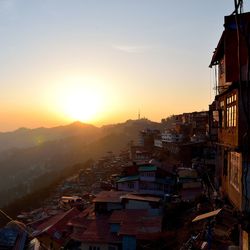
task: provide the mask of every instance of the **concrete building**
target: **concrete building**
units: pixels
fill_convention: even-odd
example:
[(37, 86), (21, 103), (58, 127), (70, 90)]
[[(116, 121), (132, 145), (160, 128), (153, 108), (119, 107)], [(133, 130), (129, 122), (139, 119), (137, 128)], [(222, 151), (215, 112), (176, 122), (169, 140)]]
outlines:
[[(210, 137), (216, 146), (217, 151), (216, 180), (220, 186), (222, 193), (226, 196), (232, 204), (241, 214), (241, 218), (248, 215), (250, 208), (249, 204), (250, 194), (250, 103), (250, 95), (249, 82), (250, 70), (249, 66), (250, 54), (250, 13), (237, 14), (237, 10), (234, 15), (226, 16), (224, 22), (224, 30), (211, 60), (210, 67), (214, 67), (217, 75), (216, 97), (212, 105), (210, 105)], [(240, 228), (240, 249), (249, 249), (249, 220), (239, 220)]]
[[(213, 122), (217, 124), (218, 133), (217, 146), (217, 173), (221, 173), (218, 177), (223, 191), (238, 210), (243, 211), (249, 210), (250, 186), (248, 183), (249, 179), (249, 157), (250, 153), (249, 148), (249, 118), (250, 103), (248, 100), (250, 95), (250, 91), (248, 87), (247, 75), (249, 75), (249, 71), (247, 68), (247, 55), (248, 47), (245, 41), (245, 37), (249, 37), (248, 28), (250, 24), (250, 13), (246, 13), (239, 16), (239, 20), (243, 34), (242, 32), (237, 38), (237, 28), (235, 16), (225, 16), (225, 29), (212, 58), (210, 66), (218, 68), (218, 79), (217, 94), (215, 98), (215, 103), (211, 108)], [(240, 66), (236, 62), (240, 59)], [(240, 49), (240, 53), (238, 57), (238, 49)]]

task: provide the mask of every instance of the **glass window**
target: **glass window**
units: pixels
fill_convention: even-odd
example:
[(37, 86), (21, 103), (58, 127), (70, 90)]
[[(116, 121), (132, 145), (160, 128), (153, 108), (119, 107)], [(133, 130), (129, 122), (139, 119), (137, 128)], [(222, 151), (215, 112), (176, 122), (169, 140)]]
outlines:
[(236, 127), (237, 120), (237, 116), (236, 99), (236, 94), (234, 94), (228, 97), (227, 98), (227, 106), (226, 113), (227, 111), (226, 123), (227, 127)]
[(128, 182), (128, 188), (130, 188), (130, 189), (134, 188), (134, 182)]
[(219, 118), (220, 122), (220, 127), (224, 128), (225, 126), (225, 104), (224, 100), (220, 102), (220, 120)]

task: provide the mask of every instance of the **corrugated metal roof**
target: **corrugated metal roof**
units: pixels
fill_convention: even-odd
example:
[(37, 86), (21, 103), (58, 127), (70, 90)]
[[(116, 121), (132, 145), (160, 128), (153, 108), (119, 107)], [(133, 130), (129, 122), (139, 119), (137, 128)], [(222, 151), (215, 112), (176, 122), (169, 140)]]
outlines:
[(222, 209), (216, 209), (218, 210), (214, 210), (214, 211), (199, 215), (200, 216), (195, 217), (192, 221), (193, 222), (205, 219), (216, 216)]
[(35, 228), (35, 232), (34, 230), (33, 235), (35, 237), (44, 233), (46, 233), (54, 237), (56, 241), (60, 244), (62, 244), (65, 240), (61, 233), (62, 232), (66, 229), (67, 225), (68, 222), (73, 218), (77, 216), (80, 212), (80, 211), (75, 208), (73, 208), (64, 213), (59, 214), (49, 218), (45, 221), (39, 225), (38, 224)]
[[(114, 211), (111, 216), (99, 216), (93, 219), (85, 218), (84, 224), (85, 228), (82, 229), (78, 228), (78, 232), (71, 234), (71, 238), (78, 241), (87, 243), (121, 243), (122, 237), (121, 235), (131, 235), (138, 236), (143, 234), (145, 239), (147, 234), (149, 234), (161, 232), (162, 217), (158, 216), (149, 216), (147, 210), (133, 210), (126, 210)], [(111, 232), (110, 229), (110, 224), (120, 224), (120, 229), (118, 235)]]
[(117, 183), (129, 181), (134, 181), (139, 179), (139, 176), (137, 175), (133, 176), (127, 176), (122, 178), (117, 181)]
[(93, 219), (85, 219), (84, 223), (86, 227), (85, 229), (71, 234), (71, 238), (78, 241), (82, 242), (95, 243), (120, 243), (121, 241), (121, 237), (117, 235), (110, 232), (109, 217), (107, 216), (103, 216)]
[(94, 204), (96, 202), (103, 202), (120, 203), (121, 201), (121, 196), (125, 195), (126, 193), (127, 195), (127, 192), (121, 191), (104, 191), (100, 192), (100, 193), (95, 196), (97, 197), (93, 200)]
[(156, 171), (157, 169), (157, 167), (155, 166), (140, 166), (139, 168), (139, 172), (140, 172), (147, 171), (145, 172), (152, 171)]
[(153, 202), (160, 202), (161, 200), (161, 198), (152, 196), (142, 196), (131, 194), (127, 194), (123, 196), (122, 195), (121, 199), (136, 200), (140, 201)]

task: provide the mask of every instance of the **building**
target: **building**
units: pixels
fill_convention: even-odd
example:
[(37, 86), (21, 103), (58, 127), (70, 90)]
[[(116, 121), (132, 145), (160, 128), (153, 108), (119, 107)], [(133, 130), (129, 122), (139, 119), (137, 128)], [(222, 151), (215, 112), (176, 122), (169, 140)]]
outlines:
[(121, 191), (136, 192), (136, 193), (152, 195), (163, 196), (167, 193), (167, 194), (172, 193), (175, 185), (175, 180), (172, 174), (158, 166), (150, 164), (147, 164), (138, 166), (138, 171), (134, 175), (126, 176), (121, 177), (117, 182), (117, 189)]
[(119, 210), (123, 209), (123, 205), (122, 203), (121, 196), (122, 196), (128, 193), (127, 192), (119, 191), (103, 191), (99, 193), (98, 193), (94, 199), (93, 201), (96, 213), (101, 214), (109, 213), (115, 210)]
[(183, 134), (180, 134), (174, 131), (166, 131), (162, 133), (161, 136), (163, 144), (165, 142), (182, 142), (183, 140)]
[(111, 215), (105, 215), (94, 217), (85, 216), (85, 217), (80, 219), (75, 219), (69, 223), (74, 227), (73, 232), (71, 235), (71, 239), (79, 243), (78, 249), (87, 250), (91, 249), (102, 250), (129, 250), (136, 249), (137, 244), (142, 240), (151, 241), (155, 234), (160, 234), (162, 230), (162, 216), (152, 216), (148, 214), (147, 210), (141, 209), (133, 209), (131, 210), (125, 209), (118, 211), (113, 211)]
[(146, 129), (141, 131), (140, 130), (139, 143), (139, 144), (145, 148), (145, 149), (150, 151), (151, 150), (153, 149), (154, 145), (154, 139), (158, 136), (160, 135), (160, 131), (158, 130)]
[[(152, 153), (150, 149), (150, 151), (145, 149), (144, 146), (131, 146), (130, 151), (130, 158), (132, 162), (139, 164), (144, 164), (148, 163), (151, 158), (152, 158)], [(153, 144), (155, 143), (153, 142), (152, 142)]]
[(5, 227), (0, 229), (0, 249), (7, 250), (12, 249), (19, 250), (23, 250), (25, 249), (28, 237), (28, 235), (26, 227), (24, 224), (18, 221), (10, 221)]
[(71, 228), (67, 225), (69, 221), (70, 220), (75, 217), (81, 212), (75, 208), (72, 208), (66, 212), (57, 214), (57, 215), (48, 218), (41, 221), (34, 222), (31, 224), (29, 224), (29, 226), (33, 232), (32, 236), (38, 239), (42, 246), (43, 246), (49, 249), (53, 249), (55, 250), (60, 249), (66, 245), (70, 239), (69, 237), (72, 232)]
[[(245, 41), (245, 37), (249, 37), (248, 27), (250, 23), (250, 13), (244, 13), (239, 16), (239, 20), (242, 30), (238, 40), (237, 31), (236, 17), (233, 15), (225, 17), (225, 28), (212, 58), (210, 66), (218, 68), (218, 79), (217, 94), (215, 98), (215, 104), (211, 108), (213, 122), (217, 122), (218, 133), (217, 146), (217, 166), (219, 169), (216, 173), (220, 173), (218, 181), (221, 185), (222, 190), (238, 210), (242, 211), (249, 210), (250, 187), (248, 183), (249, 176), (248, 172), (249, 164), (249, 133), (248, 129), (249, 123), (249, 117), (250, 104), (248, 100), (250, 95), (250, 91), (247, 85), (247, 79), (246, 75), (249, 75), (249, 70), (247, 70), (247, 55), (248, 47)], [(240, 66), (236, 62), (240, 59)], [(240, 47), (240, 53), (238, 58), (238, 51)]]
[(158, 197), (152, 196), (143, 196), (129, 193), (121, 197), (125, 209), (129, 210), (134, 209), (146, 209), (148, 212), (148, 214), (153, 216), (156, 215), (162, 215), (163, 209), (162, 203), (162, 199)]
[[(237, 10), (234, 15), (226, 16), (224, 20), (224, 30), (211, 60), (210, 67), (214, 67), (217, 77), (216, 96), (214, 102), (210, 106), (210, 138), (216, 146), (217, 153), (216, 160), (216, 182), (220, 187), (223, 195), (225, 195), (236, 209), (241, 213), (241, 216), (246, 216), (249, 212), (250, 208), (249, 198), (250, 200), (250, 155), (250, 97), (249, 80), (250, 70), (249, 66), (250, 52), (249, 39), (250, 41), (250, 13), (237, 14)], [(241, 220), (241, 228), (240, 235), (241, 249), (249, 249), (249, 231), (248, 220)]]

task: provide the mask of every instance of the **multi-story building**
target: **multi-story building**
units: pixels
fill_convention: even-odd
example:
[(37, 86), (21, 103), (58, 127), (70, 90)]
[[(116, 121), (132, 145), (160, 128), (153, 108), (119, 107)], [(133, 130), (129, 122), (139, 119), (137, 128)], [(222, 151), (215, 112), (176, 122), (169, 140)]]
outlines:
[[(249, 43), (250, 35), (249, 31), (250, 27), (250, 13), (243, 13), (245, 14), (226, 16), (225, 19), (224, 30), (211, 61), (210, 67), (214, 67), (217, 74), (217, 94), (215, 98), (215, 102), (210, 107), (211, 120), (212, 127), (210, 131), (217, 145), (217, 180), (221, 187), (222, 191), (236, 208), (241, 211), (249, 211), (250, 187), (249, 177), (250, 173), (250, 142), (250, 112), (249, 63), (250, 48)], [(213, 129), (217, 125), (217, 134)]]
[(143, 165), (138, 166), (137, 172), (132, 175), (126, 176), (121, 177), (117, 182), (117, 189), (121, 191), (135, 192), (137, 193), (151, 195), (163, 196), (166, 194), (172, 193), (174, 187), (175, 181), (171, 173), (169, 173), (163, 169), (154, 165), (149, 164)]

